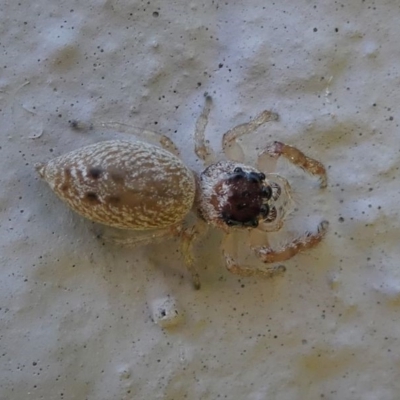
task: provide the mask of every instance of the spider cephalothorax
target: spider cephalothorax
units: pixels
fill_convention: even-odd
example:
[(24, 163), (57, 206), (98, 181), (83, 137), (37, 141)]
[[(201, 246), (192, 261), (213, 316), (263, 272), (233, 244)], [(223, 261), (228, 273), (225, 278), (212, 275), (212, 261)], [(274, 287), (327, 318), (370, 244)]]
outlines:
[(198, 184), (197, 196), (198, 210), (203, 219), (212, 224), (224, 229), (231, 226), (253, 228), (258, 226), (260, 221), (271, 222), (275, 220), (277, 216), (277, 211), (274, 203), (279, 197), (281, 193), (281, 189), (279, 185), (273, 182), (268, 181), (265, 174), (249, 166), (238, 163), (227, 161), (222, 161), (211, 165), (201, 173)]

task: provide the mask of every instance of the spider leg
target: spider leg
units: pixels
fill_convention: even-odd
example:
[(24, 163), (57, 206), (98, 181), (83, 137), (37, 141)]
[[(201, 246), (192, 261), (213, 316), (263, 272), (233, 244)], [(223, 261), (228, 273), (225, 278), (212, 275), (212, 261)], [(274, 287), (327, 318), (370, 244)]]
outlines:
[(147, 142), (161, 146), (161, 147), (179, 157), (180, 153), (178, 149), (172, 140), (163, 134), (140, 128), (124, 123), (112, 121), (102, 122), (101, 121), (92, 123), (88, 125), (82, 124), (78, 121), (72, 121), (71, 125), (74, 129), (83, 130), (91, 130), (95, 129), (98, 130), (105, 129), (112, 130), (116, 131), (120, 133), (124, 133), (132, 135), (136, 138)]
[(224, 257), (225, 265), (228, 271), (236, 275), (247, 277), (254, 276), (264, 278), (270, 278), (286, 271), (286, 268), (282, 265), (265, 267), (261, 269), (247, 265), (244, 265), (239, 262), (237, 253), (238, 249), (235, 241), (229, 242), (233, 238), (232, 234), (227, 234), (223, 241), (222, 248), (222, 252)]
[(319, 225), (317, 231), (313, 233), (309, 232), (302, 236), (297, 238), (278, 249), (273, 249), (269, 246), (265, 246), (255, 247), (254, 250), (257, 256), (265, 263), (272, 263), (285, 261), (291, 258), (300, 252), (311, 248), (317, 245), (322, 240), (324, 236), (327, 231), (329, 225), (328, 221), (322, 221)]
[(262, 125), (270, 121), (275, 121), (279, 119), (278, 114), (265, 110), (255, 118), (249, 122), (237, 126), (226, 132), (223, 136), (223, 140), (222, 144), (224, 153), (228, 159), (240, 162), (244, 162), (244, 154), (242, 149), (236, 141), (239, 137), (252, 133), (254, 131)]
[(185, 229), (181, 232), (180, 236), (181, 240), (181, 248), (182, 252), (185, 262), (186, 267), (191, 275), (193, 285), (196, 290), (200, 289), (201, 286), (200, 279), (197, 269), (195, 267), (193, 255), (193, 250), (192, 248), (194, 239), (196, 238), (197, 233), (193, 227), (189, 229)]
[(318, 176), (320, 181), (320, 187), (324, 189), (327, 185), (327, 179), (326, 170), (322, 163), (307, 156), (296, 148), (285, 144), (281, 142), (275, 141), (266, 147), (259, 155), (257, 166), (260, 170), (266, 170), (268, 162), (272, 160), (276, 162), (279, 157), (282, 156), (293, 164), (302, 169), (311, 175)]
[(269, 267), (264, 269), (260, 269), (248, 266), (243, 265), (239, 265), (233, 258), (226, 253), (224, 253), (225, 263), (227, 270), (232, 273), (239, 276), (248, 277), (254, 276), (264, 278), (270, 278), (277, 275), (286, 272), (286, 266), (280, 265), (273, 267)]
[(203, 110), (196, 122), (195, 131), (195, 153), (204, 163), (207, 166), (216, 161), (216, 158), (214, 153), (210, 146), (206, 143), (205, 136), (205, 131), (208, 123), (208, 119), (211, 109), (212, 104), (212, 100), (211, 96), (207, 95), (205, 97), (205, 102)]
[(114, 230), (116, 231), (113, 235), (100, 233), (97, 234), (98, 238), (106, 242), (119, 245), (126, 247), (135, 247), (144, 246), (157, 243), (162, 241), (166, 238), (172, 236), (180, 239), (182, 253), (183, 255), (186, 267), (191, 275), (193, 284), (196, 290), (200, 288), (200, 280), (199, 275), (195, 267), (192, 252), (192, 248), (193, 242), (196, 237), (198, 232), (194, 228), (185, 228), (182, 226), (176, 226), (158, 230), (136, 232), (128, 231), (131, 235), (126, 236), (127, 231), (123, 230)]
[(170, 228), (156, 230), (144, 231), (131, 231), (119, 229), (107, 229), (106, 231), (110, 230), (110, 233), (105, 233), (104, 229), (101, 231), (97, 230), (96, 234), (99, 239), (104, 241), (105, 243), (109, 243), (132, 248), (158, 243), (164, 240), (168, 236), (177, 236), (179, 228), (174, 227)]
[(200, 278), (198, 272), (195, 266), (193, 255), (193, 244), (195, 239), (198, 239), (202, 236), (207, 232), (209, 227), (208, 224), (198, 219), (193, 227), (187, 228), (181, 227), (179, 234), (181, 241), (181, 249), (185, 262), (187, 268), (192, 278), (193, 287), (197, 290), (201, 288)]

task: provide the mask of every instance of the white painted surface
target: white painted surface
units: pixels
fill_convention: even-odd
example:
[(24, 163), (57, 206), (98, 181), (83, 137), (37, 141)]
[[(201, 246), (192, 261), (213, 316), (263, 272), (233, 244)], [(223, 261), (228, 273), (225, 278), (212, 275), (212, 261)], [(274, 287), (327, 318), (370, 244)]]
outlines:
[[(219, 2), (41, 1), (1, 3), (0, 105), (2, 126), (1, 153), (0, 399), (175, 399), (346, 399), (388, 400), (400, 397), (399, 312), (400, 308), (399, 199), (399, 28), (400, 6), (397, 0), (344, 2), (299, 0), (272, 3), (258, 0)], [(253, 151), (275, 137), (296, 146), (325, 163), (329, 172), (329, 187), (325, 193), (318, 193), (309, 181), (294, 180), (301, 195), (298, 216), (313, 226), (322, 216), (331, 222), (329, 235), (321, 246), (286, 263), (287, 274), (274, 280), (240, 279), (225, 272), (218, 252), (220, 236), (212, 235), (202, 242), (196, 254), (204, 288), (194, 292), (183, 269), (178, 246), (171, 242), (135, 251), (102, 244), (92, 234), (92, 225), (67, 209), (37, 176), (33, 164), (115, 135), (94, 130), (77, 134), (68, 127), (68, 120), (127, 122), (135, 126), (161, 131), (175, 140), (187, 165), (200, 169), (193, 154), (193, 125), (202, 107), (205, 90), (215, 98), (206, 135), (218, 150), (223, 132), (269, 108), (279, 113), (282, 120), (257, 133), (249, 144)], [(166, 331), (151, 320), (155, 305), (164, 298), (177, 305), (185, 320)]]

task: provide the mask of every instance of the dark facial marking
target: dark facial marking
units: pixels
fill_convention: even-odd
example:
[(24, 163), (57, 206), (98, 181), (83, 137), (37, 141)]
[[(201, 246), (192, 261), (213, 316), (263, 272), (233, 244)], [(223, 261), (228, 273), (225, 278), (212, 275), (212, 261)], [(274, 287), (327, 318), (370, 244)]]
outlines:
[(240, 167), (236, 167), (231, 175), (225, 181), (229, 186), (230, 190), (230, 194), (227, 202), (222, 210), (221, 217), (228, 226), (238, 225), (248, 227), (254, 227), (258, 226), (258, 220), (261, 216), (265, 219), (267, 211), (263, 205), (265, 201), (266, 193), (262, 185), (262, 181), (266, 178), (264, 174), (255, 172), (246, 173)]
[(91, 178), (92, 178), (97, 180), (101, 175), (103, 171), (102, 170), (101, 168), (97, 167), (90, 167), (88, 173)]
[(247, 206), (247, 204), (245, 203), (239, 203), (241, 204), (237, 204), (237, 208), (238, 210), (242, 210), (246, 208)]

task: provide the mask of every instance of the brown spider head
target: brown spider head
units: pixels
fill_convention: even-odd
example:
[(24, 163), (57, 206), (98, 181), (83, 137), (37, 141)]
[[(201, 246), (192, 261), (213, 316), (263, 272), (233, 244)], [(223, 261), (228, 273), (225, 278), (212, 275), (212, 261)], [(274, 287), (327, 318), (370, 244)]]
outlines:
[(274, 221), (277, 216), (277, 212), (275, 208), (271, 203), (279, 197), (280, 193), (280, 189), (279, 185), (267, 183), (265, 174), (247, 166), (230, 162), (220, 162), (209, 167), (201, 174), (198, 193), (198, 205), (201, 216), (207, 221), (213, 224), (224, 228), (234, 226), (238, 227), (253, 228), (257, 227), (260, 220), (267, 222)]

